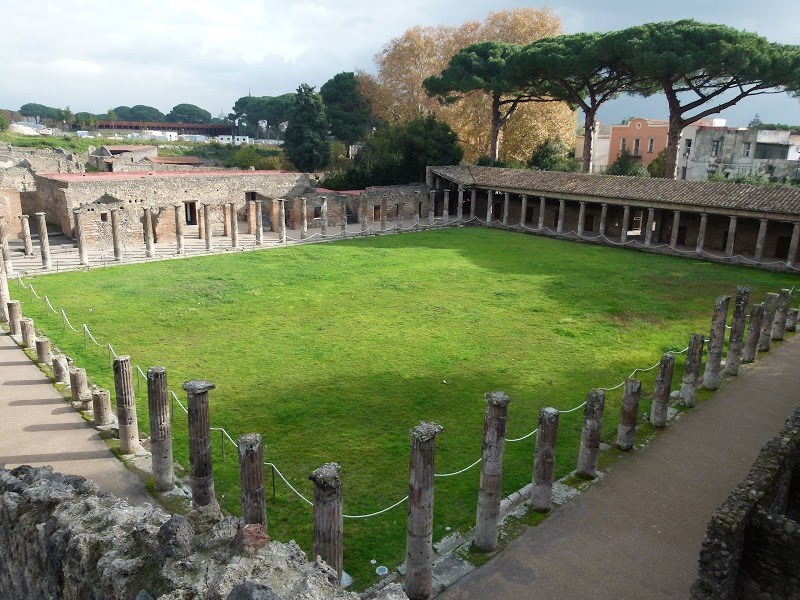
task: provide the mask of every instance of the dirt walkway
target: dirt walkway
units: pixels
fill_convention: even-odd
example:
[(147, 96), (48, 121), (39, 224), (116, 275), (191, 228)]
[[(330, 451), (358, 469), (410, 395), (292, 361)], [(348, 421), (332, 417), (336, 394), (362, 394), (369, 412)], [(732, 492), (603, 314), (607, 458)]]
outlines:
[(105, 442), (100, 439), (97, 432), (66, 402), (53, 386), (52, 381), (41, 372), (8, 334), (0, 336), (0, 440), (0, 465), (10, 468), (25, 464), (34, 466), (51, 465), (58, 472), (81, 475), (97, 482), (101, 489), (136, 504), (144, 502), (156, 503), (147, 491), (144, 483), (113, 456)]

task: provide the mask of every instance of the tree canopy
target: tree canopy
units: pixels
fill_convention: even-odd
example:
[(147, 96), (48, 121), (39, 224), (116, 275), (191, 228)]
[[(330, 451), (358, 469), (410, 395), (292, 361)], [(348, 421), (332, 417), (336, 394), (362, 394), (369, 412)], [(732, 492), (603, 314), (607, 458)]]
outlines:
[(559, 138), (548, 138), (539, 145), (533, 153), (528, 163), (529, 167), (539, 170), (573, 172), (579, 170), (579, 164), (572, 155), (571, 148)]
[(348, 146), (365, 137), (370, 130), (372, 121), (372, 114), (369, 106), (360, 93), (356, 75), (352, 72), (342, 72), (337, 74), (320, 88), (320, 93), (324, 101), (331, 134)]
[(32, 117), (42, 119), (47, 119), (56, 120), (58, 117), (58, 111), (59, 109), (36, 103), (28, 103), (20, 106), (19, 113), (25, 117)]
[(294, 99), (294, 104), (289, 115), (289, 123), (285, 133), (284, 148), (287, 157), (302, 171), (311, 172), (326, 166), (330, 160), (330, 146), (328, 140), (328, 126), (324, 104), (321, 96), (315, 91), (313, 87), (306, 84), (300, 84)]
[(175, 123), (200, 124), (205, 124), (210, 122), (212, 117), (210, 112), (192, 104), (183, 103), (175, 106), (172, 109), (165, 117), (166, 122)]
[(159, 110), (151, 106), (143, 105), (136, 105), (132, 107), (120, 106), (113, 109), (117, 115), (119, 120), (126, 121), (153, 122), (165, 122), (166, 116)]
[(239, 121), (240, 130), (254, 137), (259, 137), (259, 124), (264, 121), (268, 129), (274, 129), (277, 137), (279, 124), (288, 120), (296, 94), (288, 93), (278, 96), (245, 96), (238, 99), (233, 106), (233, 112), (227, 116), (230, 121)]
[[(404, 122), (431, 113), (451, 126), (465, 150), (466, 160), (472, 161), (487, 153), (492, 145), (492, 117), (491, 96), (481, 91), (466, 95), (456, 103), (442, 102), (426, 93), (423, 80), (441, 74), (459, 51), (479, 42), (491, 41), (509, 44), (525, 45), (543, 37), (561, 34), (560, 21), (552, 10), (525, 7), (490, 13), (483, 22), (469, 21), (457, 27), (415, 27), (406, 31), (402, 36), (390, 40), (376, 56), (377, 76), (359, 73), (359, 87), (378, 119), (390, 123)], [(572, 137), (574, 128), (574, 113), (567, 105), (557, 102), (529, 102), (516, 108), (503, 129), (503, 141), (498, 153), (505, 158), (527, 160), (534, 148), (546, 138), (555, 136)]]
[(391, 185), (425, 181), (426, 166), (459, 164), (463, 156), (463, 150), (458, 143), (457, 136), (449, 125), (436, 119), (432, 114), (404, 123), (394, 124), (380, 130), (373, 136), (369, 138), (357, 156), (352, 167), (346, 171), (335, 172), (325, 180), (325, 185), (334, 189), (359, 189), (374, 185)]

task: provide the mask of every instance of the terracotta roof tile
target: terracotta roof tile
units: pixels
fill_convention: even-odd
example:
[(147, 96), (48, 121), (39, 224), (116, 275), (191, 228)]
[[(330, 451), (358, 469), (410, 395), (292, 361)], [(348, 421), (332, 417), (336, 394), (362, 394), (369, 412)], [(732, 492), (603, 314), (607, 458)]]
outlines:
[(800, 189), (786, 186), (754, 186), (741, 184), (693, 181), (676, 181), (667, 179), (578, 174), (532, 170), (469, 166), (453, 167), (431, 167), (432, 173), (469, 188), (476, 187), (554, 197), (561, 195), (582, 196), (592, 199), (628, 200), (632, 202), (680, 204), (701, 209), (732, 210), (779, 213), (800, 217)]

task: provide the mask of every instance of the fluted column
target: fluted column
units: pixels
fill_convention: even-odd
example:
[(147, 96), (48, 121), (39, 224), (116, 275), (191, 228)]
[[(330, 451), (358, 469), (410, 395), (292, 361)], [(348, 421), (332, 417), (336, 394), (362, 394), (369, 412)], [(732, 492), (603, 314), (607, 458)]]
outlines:
[(566, 205), (565, 204), (565, 200), (561, 199), (559, 202), (559, 209), (557, 225), (557, 233), (562, 233), (564, 224), (565, 212)]
[(187, 392), (188, 414), (189, 451), (192, 500), (193, 507), (197, 508), (211, 504), (216, 503), (214, 487), (213, 464), (210, 431), (209, 403), (208, 392), (216, 387), (212, 382), (204, 380), (191, 380), (184, 383), (181, 387)]
[(607, 221), (608, 203), (601, 203), (601, 212), (599, 228), (599, 235), (604, 237), (606, 233)]
[(114, 358), (113, 366), (117, 412), (119, 427), (120, 450), (122, 454), (135, 454), (142, 451), (139, 441), (138, 426), (130, 356), (123, 355)]
[(39, 238), (42, 264), (44, 269), (51, 269), (51, 263), (49, 239), (47, 229), (46, 216), (46, 212), (37, 212), (36, 214), (39, 233)]
[(679, 232), (681, 215), (680, 211), (675, 211), (673, 215), (673, 221), (671, 234), (669, 243), (669, 247), (676, 250), (678, 236)]
[(22, 226), (22, 230), (24, 250), (24, 256), (31, 256), (33, 251), (29, 219), (29, 215), (22, 215), (18, 218), (20, 218)]
[(205, 229), (204, 233), (205, 239), (205, 246), (207, 251), (211, 251), (213, 247), (212, 233), (211, 214), (211, 204), (203, 204), (203, 218)]
[(651, 246), (652, 242), (652, 238), (653, 228), (655, 217), (655, 209), (649, 207), (645, 234), (645, 246)]
[[(263, 202), (260, 198), (253, 201), (255, 205), (255, 237), (256, 245), (260, 246), (263, 245)], [(302, 210), (303, 218), (303, 223), (305, 223), (305, 199), (303, 199), (303, 212)], [(305, 230), (301, 230), (301, 238), (305, 239), (303, 234)]]
[(263, 450), (262, 437), (256, 433), (244, 434), (238, 438), (238, 449), (240, 480), (241, 518), (245, 524), (262, 524), (266, 527), (267, 523)]
[(314, 484), (313, 546), (313, 552), (315, 556), (319, 556), (332, 568), (336, 571), (340, 584), (343, 570), (343, 509), (342, 490), (339, 465), (335, 463), (327, 463), (310, 474), (309, 478)]
[(760, 224), (757, 238), (755, 254), (755, 262), (761, 262), (763, 257), (763, 253), (767, 230), (768, 223), (768, 219), (760, 219)]
[(174, 206), (175, 227), (176, 245), (176, 254), (181, 255), (185, 254), (184, 235), (185, 209), (185, 205), (182, 203)]
[(75, 208), (73, 209), (74, 227), (74, 232), (79, 252), (79, 262), (81, 266), (88, 266), (88, 256), (87, 247), (81, 220), (81, 209)]
[(623, 208), (623, 218), (621, 228), (620, 241), (624, 244), (628, 241), (627, 237), (628, 233), (630, 217), (630, 206), (626, 205)]
[(725, 257), (730, 257), (734, 254), (735, 238), (737, 223), (737, 216), (730, 216), (729, 219), (728, 235), (727, 240), (725, 252)]
[(586, 202), (579, 202), (579, 213), (577, 233), (578, 237), (583, 237), (584, 233), (585, 220), (586, 206)]
[(238, 240), (238, 220), (236, 204), (237, 203), (231, 202), (228, 209), (230, 221), (230, 227), (231, 245), (233, 249), (238, 248), (239, 245)]
[(174, 474), (168, 387), (166, 369), (162, 367), (152, 367), (147, 370), (148, 407), (149, 411), (151, 452), (154, 487), (156, 491), (163, 492), (172, 490), (174, 486)]

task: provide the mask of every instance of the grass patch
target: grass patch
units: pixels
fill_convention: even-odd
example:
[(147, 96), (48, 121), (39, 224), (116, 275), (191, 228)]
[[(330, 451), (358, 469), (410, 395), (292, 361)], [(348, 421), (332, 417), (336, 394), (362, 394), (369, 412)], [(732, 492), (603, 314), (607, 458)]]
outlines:
[[(267, 460), (276, 463), (295, 487), (309, 497), (313, 494), (307, 475), (326, 461), (341, 463), (346, 514), (368, 513), (392, 504), (408, 493), (409, 429), (421, 420), (434, 420), (446, 428), (437, 441), (436, 472), (454, 472), (473, 462), (481, 453), (485, 391), (504, 390), (510, 397), (508, 437), (519, 437), (535, 428), (541, 407), (571, 408), (583, 401), (589, 388), (615, 386), (636, 367), (650, 367), (665, 351), (685, 348), (691, 333), (708, 331), (716, 295), (735, 293), (735, 284), (749, 284), (754, 301), (797, 282), (796, 276), (569, 242), (482, 228), (465, 228), (162, 262), (37, 277), (36, 291), (65, 309), (73, 325), (88, 324), (94, 336), (143, 368), (159, 364), (168, 368), (170, 388), (184, 397), (179, 384), (188, 379), (211, 379), (218, 387), (211, 392), (211, 426), (225, 428), (233, 435), (259, 431), (264, 437)], [(345, 519), (345, 567), (360, 589), (374, 580), (372, 560), (392, 566), (404, 560), (406, 509), (402, 506), (370, 520)], [(107, 353), (69, 330), (38, 300), (12, 285), (12, 296), (23, 301), (23, 311), (102, 386), (114, 389)], [(434, 537), (473, 525), (479, 478), (478, 467), (460, 476), (437, 480)], [(295, 539), (308, 552), (311, 544), (311, 510), (278, 480), (274, 500), (267, 470), (269, 530), (277, 540)], [(218, 436), (214, 438), (216, 488), (221, 504), (234, 515), (240, 513), (236, 450), (228, 446), (223, 463)], [(534, 437), (505, 446), (504, 495), (530, 482)], [(575, 469), (582, 413), (561, 415), (556, 479)], [(622, 389), (607, 393), (603, 438), (610, 442), (616, 430)], [(176, 461), (188, 466), (186, 417), (178, 412), (173, 423)], [(140, 430), (148, 430), (146, 381), (137, 388)], [(656, 370), (641, 374), (644, 390), (651, 394)], [(679, 384), (684, 357), (677, 357), (674, 390)]]

